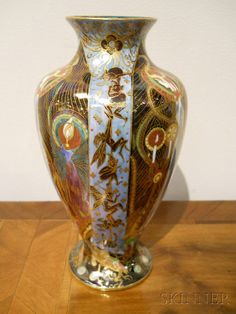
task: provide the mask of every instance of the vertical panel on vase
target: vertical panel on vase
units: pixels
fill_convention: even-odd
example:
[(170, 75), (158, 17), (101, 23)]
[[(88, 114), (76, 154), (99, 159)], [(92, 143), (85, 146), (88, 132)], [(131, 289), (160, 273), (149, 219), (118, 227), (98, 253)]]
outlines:
[(126, 230), (127, 211), (128, 201), (130, 159), (133, 106), (133, 89), (132, 74), (138, 51), (140, 42), (132, 29), (129, 25), (121, 23), (104, 22), (103, 27), (99, 24), (93, 21), (93, 26), (91, 29), (90, 21), (80, 23), (82, 43), (85, 55), (91, 74), (88, 99), (89, 141), (90, 192), (90, 204), (92, 219), (92, 224), (93, 234), (91, 240), (97, 247), (104, 248), (114, 254), (124, 254), (124, 238)]
[(154, 204), (158, 204), (165, 189), (173, 169), (175, 157), (175, 145), (178, 129), (177, 113), (180, 89), (172, 79), (164, 74), (151, 64), (142, 47), (141, 46), (134, 73), (134, 113), (132, 130), (133, 134), (133, 142), (131, 156), (131, 173), (132, 179), (130, 183), (129, 208), (129, 214), (126, 238), (131, 239), (136, 236), (146, 224), (149, 219), (154, 212)]
[(82, 234), (88, 229), (91, 221), (89, 206), (88, 183), (88, 165), (87, 158), (88, 154), (87, 105), (87, 92), (90, 80), (90, 76), (82, 48), (78, 53), (71, 63), (62, 69), (55, 72), (43, 80), (38, 90), (38, 114), (43, 142), (48, 162), (57, 190), (69, 211), (73, 216), (77, 223)]

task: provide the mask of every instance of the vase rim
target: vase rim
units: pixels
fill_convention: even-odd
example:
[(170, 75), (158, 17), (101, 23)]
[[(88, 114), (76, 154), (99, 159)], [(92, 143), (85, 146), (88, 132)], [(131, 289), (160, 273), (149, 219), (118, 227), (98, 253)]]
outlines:
[(71, 20), (98, 20), (117, 21), (130, 21), (134, 20), (141, 21), (151, 21), (155, 22), (157, 19), (153, 17), (134, 16), (133, 16), (67, 16), (66, 19)]

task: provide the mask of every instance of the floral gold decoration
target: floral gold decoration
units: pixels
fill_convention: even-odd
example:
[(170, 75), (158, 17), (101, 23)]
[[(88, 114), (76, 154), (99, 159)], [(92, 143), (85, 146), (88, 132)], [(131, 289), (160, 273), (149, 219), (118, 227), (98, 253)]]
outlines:
[(122, 49), (123, 45), (121, 40), (117, 39), (117, 37), (113, 35), (109, 35), (104, 39), (102, 40), (101, 45), (108, 53), (112, 55), (114, 52), (119, 51)]

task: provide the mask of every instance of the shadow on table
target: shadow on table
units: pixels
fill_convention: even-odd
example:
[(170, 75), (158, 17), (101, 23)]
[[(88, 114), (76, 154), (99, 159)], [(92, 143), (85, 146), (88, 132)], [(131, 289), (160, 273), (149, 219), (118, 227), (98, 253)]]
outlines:
[(164, 199), (169, 201), (165, 201), (160, 204), (154, 216), (150, 222), (145, 228), (141, 237), (141, 242), (143, 242), (146, 246), (151, 247), (155, 244), (169, 232), (176, 224), (180, 223), (181, 219), (184, 215), (187, 209), (189, 197), (189, 193), (186, 180), (182, 171), (178, 165), (177, 165), (167, 189)]

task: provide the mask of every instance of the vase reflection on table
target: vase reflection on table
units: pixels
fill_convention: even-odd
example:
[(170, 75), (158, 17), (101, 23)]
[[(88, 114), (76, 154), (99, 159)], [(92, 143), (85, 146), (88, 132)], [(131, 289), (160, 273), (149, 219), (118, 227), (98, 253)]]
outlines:
[(71, 252), (69, 258), (70, 266), (76, 277), (89, 286), (103, 290), (113, 290), (126, 288), (137, 284), (149, 274), (152, 266), (152, 260), (148, 249), (138, 241), (141, 233), (155, 212), (167, 187), (181, 144), (185, 124), (186, 98), (184, 88), (178, 79), (171, 74), (154, 66), (146, 54), (144, 46), (144, 37), (156, 19), (141, 17), (74, 17), (67, 18), (79, 36), (80, 43), (77, 53), (69, 64), (43, 79), (37, 91), (37, 112), (39, 129), (46, 158), (56, 188), (69, 213), (78, 226), (81, 240)]

